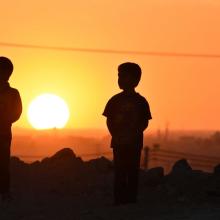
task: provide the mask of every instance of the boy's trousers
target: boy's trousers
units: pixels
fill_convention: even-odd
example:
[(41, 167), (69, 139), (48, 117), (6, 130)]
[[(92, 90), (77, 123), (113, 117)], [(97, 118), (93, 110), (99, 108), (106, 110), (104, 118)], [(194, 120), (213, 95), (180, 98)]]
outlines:
[(2, 194), (7, 193), (9, 192), (10, 184), (10, 154), (11, 136), (9, 135), (0, 135), (0, 193)]
[(125, 203), (136, 202), (137, 198), (138, 187), (138, 183), (140, 164), (141, 149), (129, 146), (118, 146), (114, 148), (113, 147), (114, 165), (114, 199), (116, 204)]

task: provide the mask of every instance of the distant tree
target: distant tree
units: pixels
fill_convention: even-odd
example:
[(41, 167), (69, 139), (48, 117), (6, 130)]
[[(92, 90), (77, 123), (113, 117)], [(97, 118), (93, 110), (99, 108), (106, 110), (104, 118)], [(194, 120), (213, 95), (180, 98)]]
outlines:
[(216, 131), (211, 137), (211, 138), (215, 144), (220, 145), (220, 131)]

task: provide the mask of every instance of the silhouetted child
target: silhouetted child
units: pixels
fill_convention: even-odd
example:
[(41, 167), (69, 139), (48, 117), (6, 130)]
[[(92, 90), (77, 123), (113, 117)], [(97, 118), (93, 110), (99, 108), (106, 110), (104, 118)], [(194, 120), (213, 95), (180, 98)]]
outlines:
[(113, 148), (114, 170), (114, 199), (115, 205), (130, 203), (135, 203), (137, 199), (138, 178), (139, 174), (141, 150), (143, 147), (143, 131), (148, 127), (148, 122), (151, 118), (151, 115), (149, 105), (145, 98), (135, 91), (135, 88), (139, 83), (141, 76), (141, 68), (137, 64), (128, 62), (118, 66), (118, 84), (122, 92), (113, 96), (108, 102), (103, 113), (103, 115), (107, 117), (107, 126), (112, 137), (111, 146)]
[(16, 89), (10, 87), (8, 81), (13, 71), (13, 64), (8, 58), (4, 57), (0, 57), (0, 194), (2, 200), (8, 200), (10, 197), (10, 166), (9, 168), (10, 162), (10, 147), (11, 143), (12, 135), (11, 129), (12, 123), (18, 120), (21, 114), (22, 110), (22, 106), (21, 99), (19, 93)]

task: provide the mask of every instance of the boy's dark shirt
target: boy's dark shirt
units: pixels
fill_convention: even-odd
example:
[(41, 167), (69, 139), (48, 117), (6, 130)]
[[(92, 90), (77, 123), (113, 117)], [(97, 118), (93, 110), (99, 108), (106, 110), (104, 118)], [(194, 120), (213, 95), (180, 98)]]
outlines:
[(133, 147), (142, 148), (143, 146), (143, 130), (141, 127), (144, 121), (148, 121), (152, 118), (150, 110), (149, 105), (146, 99), (138, 93), (135, 92), (131, 94), (128, 94), (122, 91), (121, 93), (114, 95), (108, 102), (104, 110), (103, 115), (107, 117), (107, 118), (115, 127), (112, 135), (111, 146), (113, 148), (123, 146), (129, 147), (129, 146)]
[(4, 83), (0, 83), (0, 135), (7, 136), (11, 136), (11, 127), (12, 123), (18, 120), (21, 114), (22, 110), (22, 105), (20, 95), (18, 91), (18, 90), (15, 89), (10, 87), (9, 83), (5, 82)]

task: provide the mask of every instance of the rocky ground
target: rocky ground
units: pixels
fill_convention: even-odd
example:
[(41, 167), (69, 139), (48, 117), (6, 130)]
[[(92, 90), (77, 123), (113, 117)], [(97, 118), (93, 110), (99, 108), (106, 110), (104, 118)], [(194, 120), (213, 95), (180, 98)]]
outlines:
[(0, 219), (11, 220), (17, 219), (28, 220), (42, 220), (49, 219), (53, 220), (98, 219), (108, 220), (117, 219), (123, 220), (128, 219), (183, 220), (187, 219), (192, 220), (220, 219), (220, 166), (216, 166), (212, 173), (207, 173), (200, 171), (193, 170), (184, 159), (176, 162), (168, 175), (164, 175), (163, 168), (159, 167), (151, 169), (147, 171), (141, 171), (140, 180), (139, 202), (135, 204), (124, 205), (116, 207), (112, 206), (112, 198), (113, 166), (112, 162), (102, 157), (97, 159), (86, 162), (77, 157), (72, 150), (67, 148), (58, 152), (53, 156), (45, 159), (40, 162), (35, 162), (31, 164), (27, 164), (17, 158), (12, 158), (11, 161), (12, 186), (13, 200), (8, 203), (0, 203)]

